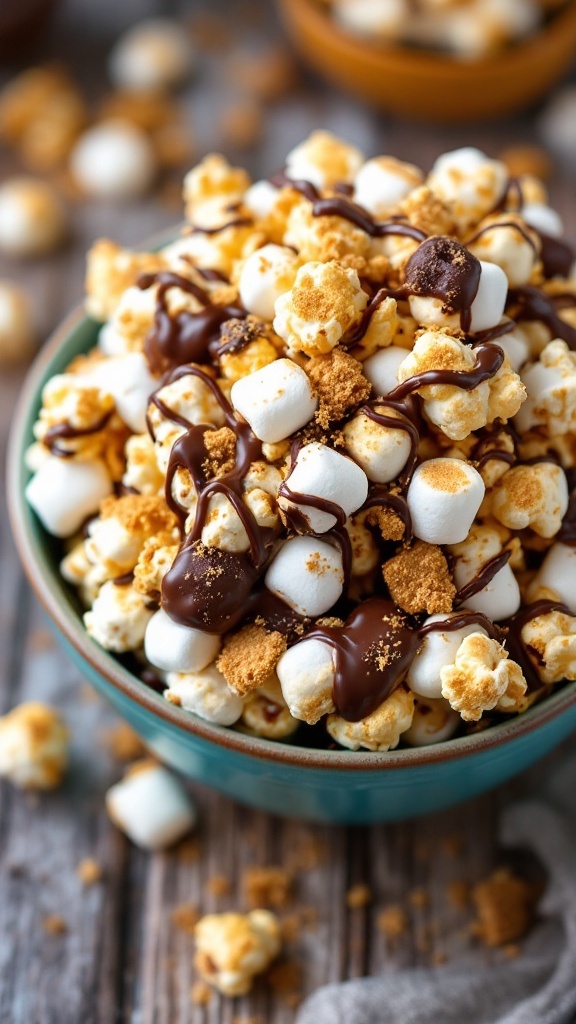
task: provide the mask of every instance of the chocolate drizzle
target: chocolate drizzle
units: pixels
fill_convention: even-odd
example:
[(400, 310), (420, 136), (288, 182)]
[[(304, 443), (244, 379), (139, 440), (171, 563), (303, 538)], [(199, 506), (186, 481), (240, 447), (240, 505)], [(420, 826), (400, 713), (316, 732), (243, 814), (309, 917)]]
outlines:
[[(161, 373), (186, 363), (200, 361), (206, 358), (210, 343), (217, 338), (222, 324), (232, 318), (244, 318), (247, 314), (241, 307), (212, 304), (207, 292), (191, 281), (171, 271), (160, 272), (141, 275), (137, 282), (138, 287), (144, 290), (154, 285), (158, 285), (153, 327), (146, 337), (144, 350), (153, 373)], [(205, 307), (197, 313), (184, 310), (172, 315), (168, 310), (167, 294), (173, 288), (177, 288), (195, 297)]]
[(192, 226), (189, 234), (202, 234), (208, 236), (214, 236), (228, 229), (238, 227), (244, 227), (253, 226), (253, 222), (251, 218), (245, 217), (238, 217), (217, 227), (207, 228), (196, 225)]
[(477, 594), (487, 586), (508, 562), (512, 553), (510, 549), (505, 549), (489, 559), (472, 579), (457, 592), (455, 600), (456, 604), (465, 604), (472, 597)]
[(540, 662), (539, 653), (522, 639), (522, 628), (536, 618), (554, 611), (558, 611), (570, 615), (570, 611), (564, 604), (547, 600), (542, 600), (533, 603), (521, 609), (512, 617), (502, 622), (502, 627), (506, 633), (504, 643), (511, 659), (520, 665), (528, 686), (528, 692), (533, 692), (540, 689), (544, 686), (534, 665), (534, 661)]
[(515, 221), (509, 220), (500, 220), (480, 228), (475, 234), (468, 238), (465, 244), (469, 246), (491, 231), (506, 228), (514, 229), (529, 245), (535, 254), (539, 255), (539, 250), (528, 227)]
[[(402, 431), (409, 436), (411, 445), (409, 455), (404, 468), (398, 479), (399, 486), (403, 487), (407, 485), (413, 473), (416, 464), (418, 447), (420, 442), (420, 433), (415, 421), (418, 414), (414, 406), (409, 400), (404, 402), (391, 400), (388, 397), (362, 406), (359, 411), (376, 423), (383, 427)], [(389, 408), (395, 415), (387, 415), (381, 410)]]
[(483, 613), (464, 608), (444, 619), (427, 623), (418, 629), (418, 637), (421, 639), (433, 632), (453, 632), (469, 625), (476, 624), (483, 628), (489, 637), (501, 643), (503, 642), (503, 634), (501, 629), (487, 617)]
[[(517, 311), (513, 314), (515, 321), (539, 320), (549, 328), (553, 338), (563, 339), (571, 350), (576, 350), (576, 329), (561, 318), (557, 313), (556, 302), (564, 296), (548, 296), (536, 287), (530, 286), (526, 286), (510, 290), (509, 297)], [(575, 296), (569, 296), (574, 303)]]
[(544, 275), (547, 279), (555, 277), (568, 278), (573, 264), (576, 258), (576, 253), (572, 246), (565, 241), (546, 234), (542, 232), (538, 232), (541, 243), (540, 257), (542, 262)]
[(568, 546), (576, 546), (576, 489), (573, 489), (570, 495), (569, 503), (567, 511), (564, 517), (559, 531), (556, 537), (556, 541)]
[(426, 371), (412, 376), (398, 385), (388, 394), (387, 399), (393, 401), (402, 400), (425, 386), (436, 385), (446, 385), (455, 386), (467, 391), (473, 390), (485, 381), (493, 378), (502, 366), (504, 359), (504, 354), (501, 348), (491, 343), (481, 343), (475, 347), (476, 357), (476, 365), (468, 370), (455, 371), (444, 369)]
[(72, 440), (93, 435), (105, 428), (113, 413), (113, 409), (104, 414), (96, 423), (89, 427), (81, 428), (74, 427), (67, 421), (55, 424), (48, 428), (42, 439), (42, 443), (50, 450), (52, 454), (64, 458), (68, 458), (72, 456), (74, 452), (60, 446), (58, 442), (62, 440)]

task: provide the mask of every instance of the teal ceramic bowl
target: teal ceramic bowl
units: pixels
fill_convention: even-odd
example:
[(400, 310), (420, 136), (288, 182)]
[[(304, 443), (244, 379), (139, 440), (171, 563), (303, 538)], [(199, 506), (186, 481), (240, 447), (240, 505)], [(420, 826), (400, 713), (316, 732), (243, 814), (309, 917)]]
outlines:
[(9, 453), (8, 494), (13, 532), (28, 578), (50, 617), (63, 647), (93, 686), (105, 696), (159, 758), (183, 774), (219, 790), (244, 803), (282, 815), (336, 823), (368, 823), (413, 817), (473, 797), (513, 776), (550, 751), (576, 728), (576, 683), (569, 684), (541, 704), (523, 714), (477, 734), (428, 747), (381, 753), (317, 750), (255, 738), (207, 723), (167, 702), (138, 679), (85, 634), (76, 598), (58, 574), (59, 546), (46, 533), (25, 501), (24, 490), (29, 476), (23, 454), (32, 440), (32, 427), (38, 413), (42, 386), (49, 377), (63, 370), (73, 357), (95, 345), (98, 326), (79, 312), (72, 314), (43, 350), (26, 379), (13, 425)]

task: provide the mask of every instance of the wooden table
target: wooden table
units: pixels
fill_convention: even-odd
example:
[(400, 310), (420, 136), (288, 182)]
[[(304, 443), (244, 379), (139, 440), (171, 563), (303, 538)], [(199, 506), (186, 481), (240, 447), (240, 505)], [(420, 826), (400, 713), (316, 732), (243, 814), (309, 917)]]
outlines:
[[(103, 793), (123, 770), (106, 745), (106, 734), (117, 721), (113, 712), (94, 696), (50, 636), (45, 619), (22, 576), (3, 507), (0, 519), (2, 598), (0, 606), (0, 713), (27, 698), (42, 699), (60, 708), (72, 728), (72, 764), (64, 788), (38, 798), (2, 785), (0, 792), (0, 1024), (233, 1024), (286, 1024), (294, 1020), (294, 999), (259, 983), (250, 997), (232, 1002), (215, 995), (205, 1007), (191, 1003), (193, 940), (170, 920), (174, 907), (190, 903), (203, 912), (245, 907), (241, 876), (250, 865), (282, 865), (294, 871), (294, 901), (281, 916), (298, 914), (302, 928), (287, 948), (287, 960), (301, 965), (303, 994), (326, 982), (422, 964), (472, 960), (480, 966), (502, 952), (487, 954), (469, 936), (471, 912), (449, 903), (445, 888), (452, 879), (474, 882), (502, 861), (495, 830), (498, 808), (514, 794), (528, 791), (543, 768), (537, 767), (506, 787), (454, 810), (407, 823), (366, 828), (329, 828), (284, 821), (246, 809), (203, 787), (191, 786), (199, 808), (198, 845), (151, 856), (138, 851), (111, 825), (103, 809)], [(511, 142), (534, 138), (530, 118), (469, 130), (408, 126), (373, 116), (313, 82), (272, 109), (263, 143), (247, 160), (254, 173), (278, 168), (285, 150), (316, 125), (326, 125), (373, 152), (386, 151), (428, 167), (438, 152), (471, 140), (494, 154)], [(43, 338), (82, 294), (83, 254), (95, 235), (110, 235), (129, 245), (172, 223), (178, 216), (155, 200), (120, 208), (93, 203), (73, 209), (73, 242), (56, 257), (19, 268), (4, 261), (0, 274), (20, 280), (33, 300), (39, 335)], [(93, 89), (108, 36), (133, 16), (137, 6), (77, 0), (65, 7), (42, 55), (69, 54), (88, 87)], [(222, 107), (224, 90), (215, 57), (210, 58), (184, 100), (196, 124), (200, 151), (216, 144), (214, 112)], [(22, 372), (4, 372), (0, 384), (0, 432), (6, 438)], [(576, 204), (570, 178), (558, 173), (552, 193), (573, 237), (576, 232)], [(393, 943), (377, 925), (381, 910), (392, 904), (406, 907), (409, 927)], [(103, 881), (85, 888), (75, 872), (79, 861), (93, 856), (103, 867)], [(351, 909), (345, 904), (347, 891), (358, 882), (369, 885), (374, 899), (367, 906)], [(278, 31), (269, 20), (236, 33), (242, 43), (248, 32), (260, 37)], [(67, 928), (61, 935), (46, 933), (43, 923), (49, 915), (61, 915)], [(6, 175), (16, 164), (6, 153), (1, 162)], [(241, 23), (247, 22), (246, 4), (238, 4)], [(140, 9), (153, 12), (162, 6), (144, 2)], [(218, 11), (235, 5), (210, 5)]]

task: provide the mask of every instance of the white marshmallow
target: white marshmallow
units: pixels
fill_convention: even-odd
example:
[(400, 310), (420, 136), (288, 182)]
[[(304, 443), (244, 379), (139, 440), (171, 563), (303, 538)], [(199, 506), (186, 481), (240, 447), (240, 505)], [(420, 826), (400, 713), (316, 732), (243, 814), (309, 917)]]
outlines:
[(147, 659), (155, 666), (167, 672), (187, 673), (202, 670), (216, 658), (220, 649), (220, 637), (180, 624), (171, 619), (163, 609), (159, 609), (152, 617), (147, 625), (144, 643), (144, 648)]
[(213, 664), (199, 671), (183, 673), (169, 672), (166, 677), (167, 688), (164, 692), (164, 697), (171, 703), (175, 704), (205, 720), (214, 724), (225, 726), (233, 725), (242, 716), (243, 700), (230, 689), (225, 678)]
[(292, 288), (299, 266), (298, 256), (289, 248), (273, 244), (267, 244), (251, 254), (243, 264), (238, 284), (240, 299), (247, 310), (265, 320), (273, 320), (275, 313), (275, 302), (283, 294)]
[(544, 425), (550, 434), (562, 434), (574, 430), (576, 407), (576, 359), (573, 353), (568, 351), (566, 344), (560, 340), (554, 340), (547, 345), (540, 354), (538, 361), (527, 365), (522, 372), (522, 380), (526, 388), (527, 398), (517, 413), (514, 421), (517, 429), (523, 433), (538, 425)]
[(82, 461), (50, 456), (41, 465), (26, 487), (26, 497), (47, 531), (58, 537), (67, 537), (77, 531), (88, 516), (98, 511), (100, 503), (112, 490), (112, 483), (104, 464), (98, 460)]
[(429, 187), (442, 199), (451, 204), (459, 224), (463, 230), (478, 222), (487, 214), (493, 210), (505, 191), (508, 179), (507, 167), (501, 162), (489, 159), (484, 153), (473, 147), (465, 147), (443, 154), (437, 159), (427, 180)]
[(460, 717), (457, 712), (453, 711), (448, 702), (445, 698), (423, 700), (425, 699), (419, 698), (415, 705), (412, 723), (409, 729), (402, 734), (402, 740), (412, 746), (418, 747), (430, 745), (448, 740), (454, 735), (460, 723)]
[[(368, 492), (368, 480), (363, 470), (351, 459), (318, 442), (314, 442), (301, 448), (287, 481), (287, 485), (292, 491), (329, 501), (341, 507), (347, 517), (351, 515), (365, 502)], [(312, 530), (317, 533), (324, 533), (336, 524), (336, 518), (332, 515), (307, 505), (294, 503), (306, 518)], [(279, 504), (288, 509), (292, 503), (281, 497)]]
[(406, 350), (396, 346), (390, 346), (378, 351), (363, 362), (362, 367), (364, 374), (372, 385), (377, 397), (384, 397), (398, 385), (397, 371), (407, 354)]
[(89, 375), (91, 379), (96, 379), (100, 387), (108, 391), (114, 398), (118, 415), (134, 433), (144, 433), (146, 429), (146, 414), (150, 396), (157, 387), (159, 382), (150, 372), (148, 363), (144, 355), (138, 351), (97, 364), (94, 371)]
[[(346, 450), (364, 471), (370, 481), (385, 483), (395, 479), (404, 468), (411, 452), (411, 437), (405, 430), (381, 425), (360, 411), (345, 426), (343, 432)], [(393, 418), (394, 414), (390, 412), (390, 417)]]
[(519, 372), (520, 369), (528, 359), (530, 354), (530, 350), (528, 342), (525, 336), (519, 332), (513, 330), (504, 335), (499, 338), (495, 339), (493, 343), (502, 349), (512, 368), (515, 372)]
[(481, 273), (478, 289), (470, 310), (471, 316), (470, 332), (475, 333), (495, 327), (500, 321), (504, 312), (508, 290), (508, 279), (501, 267), (494, 263), (480, 261)]
[(108, 200), (123, 200), (137, 197), (146, 192), (151, 185), (156, 173), (156, 162), (154, 152), (146, 134), (134, 125), (123, 121), (110, 121), (99, 124), (89, 129), (80, 137), (71, 154), (71, 170), (78, 184), (88, 195)]
[(338, 182), (350, 182), (364, 161), (364, 157), (360, 150), (328, 132), (317, 130), (295, 147), (287, 154), (285, 168), (287, 176), (293, 179), (305, 179), (319, 189), (329, 188)]
[(333, 10), (334, 16), (341, 24), (355, 32), (370, 35), (376, 34), (381, 36), (394, 38), (406, 26), (407, 14), (405, 0), (335, 0)]
[[(490, 582), (476, 594), (466, 600), (466, 607), (474, 611), (481, 612), (494, 621), (510, 617), (518, 611), (521, 601), (520, 589), (514, 574), (508, 562), (498, 571)], [(459, 590), (470, 582), (490, 559), (500, 553), (501, 545), (496, 532), (487, 527), (472, 528), (472, 532), (459, 550), (452, 552), (455, 556), (454, 569), (454, 580)]]
[(263, 179), (256, 182), (248, 188), (243, 197), (242, 201), (244, 206), (258, 219), (265, 219), (271, 214), (278, 200), (279, 190), (267, 180)]
[(455, 544), (465, 540), (484, 497), (485, 487), (481, 476), (472, 466), (462, 460), (452, 459), (430, 459), (416, 468), (406, 496), (415, 536), (432, 544)]
[(318, 405), (317, 399), (313, 396), (309, 380), (305, 372), (290, 359), (278, 359), (259, 370), (242, 378), (234, 383), (231, 390), (231, 401), (234, 407), (247, 421), (256, 436), (264, 442), (273, 443), (283, 440), (310, 421)]
[(378, 157), (367, 161), (360, 169), (354, 180), (354, 200), (376, 217), (384, 217), (387, 212), (403, 200), (422, 180), (421, 172), (411, 165), (402, 163), (390, 157)]
[(265, 576), (265, 585), (299, 614), (307, 616), (319, 616), (328, 611), (335, 603), (342, 593), (344, 577), (341, 553), (333, 546), (325, 542), (306, 536), (297, 536), (286, 541), (274, 558)]
[(550, 589), (558, 595), (558, 599), (567, 605), (573, 615), (576, 615), (576, 547), (557, 542), (548, 551), (539, 569), (530, 585), (530, 590), (540, 587)]
[(107, 811), (113, 823), (125, 833), (132, 842), (143, 849), (156, 850), (169, 847), (188, 833), (195, 825), (197, 816), (193, 803), (181, 783), (166, 768), (151, 761), (133, 765), (123, 779), (108, 790), (105, 799)]
[(292, 716), (313, 725), (324, 715), (334, 711), (333, 688), (335, 675), (332, 651), (329, 645), (321, 640), (305, 638), (286, 651), (277, 663), (276, 670), (281, 686), (283, 695)]
[[(463, 639), (470, 634), (479, 632), (485, 633), (481, 626), (473, 623), (458, 630), (433, 631), (426, 635), (407, 673), (406, 682), (413, 692), (422, 697), (436, 699), (442, 696), (441, 670), (455, 662), (456, 655)], [(450, 619), (450, 615), (434, 614), (426, 620), (425, 625)]]
[(525, 203), (521, 210), (521, 215), (528, 225), (537, 231), (550, 237), (557, 238), (561, 238), (563, 234), (564, 229), (562, 220), (558, 213), (550, 207), (543, 203)]
[(109, 71), (114, 84), (121, 88), (134, 91), (161, 90), (179, 85), (188, 77), (194, 65), (194, 54), (188, 35), (179, 24), (168, 19), (154, 18), (139, 22), (121, 36), (114, 46), (109, 59)]

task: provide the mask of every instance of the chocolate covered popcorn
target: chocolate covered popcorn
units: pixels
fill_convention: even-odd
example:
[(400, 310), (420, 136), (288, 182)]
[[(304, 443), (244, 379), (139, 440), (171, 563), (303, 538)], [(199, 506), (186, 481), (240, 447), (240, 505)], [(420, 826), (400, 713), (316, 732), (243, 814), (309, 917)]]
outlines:
[(182, 713), (266, 739), (375, 751), (439, 742), (523, 711), (564, 681), (576, 678), (575, 498), (576, 438), (576, 297), (572, 251), (537, 179), (510, 180), (505, 165), (470, 147), (440, 156), (430, 173), (385, 155), (371, 158), (323, 131), (294, 148), (282, 173), (256, 183), (215, 154), (185, 177), (186, 226), (180, 238), (154, 253), (132, 253), (101, 239), (89, 253), (87, 309), (99, 323), (97, 345), (46, 383), (28, 459), (28, 499), (47, 531), (63, 540), (62, 575), (79, 592), (87, 631), (100, 646), (126, 659)]

